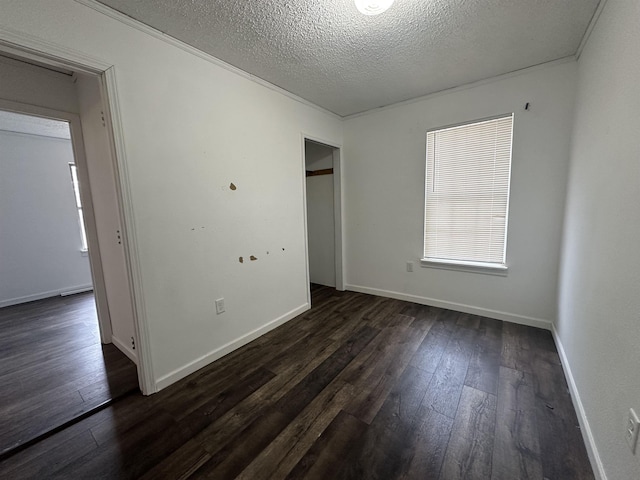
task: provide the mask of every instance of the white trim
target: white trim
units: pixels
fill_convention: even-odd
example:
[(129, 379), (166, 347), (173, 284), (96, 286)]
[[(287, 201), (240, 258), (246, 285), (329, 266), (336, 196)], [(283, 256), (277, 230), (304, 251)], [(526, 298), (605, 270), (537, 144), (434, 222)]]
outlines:
[(303, 132), (301, 136), (301, 157), (302, 161), (301, 163), (302, 169), (301, 174), (302, 178), (303, 208), (303, 234), (305, 262), (305, 275), (306, 281), (305, 286), (306, 290), (307, 304), (311, 305), (310, 275), (309, 248), (308, 224), (307, 217), (307, 191), (306, 186), (307, 182), (306, 177), (306, 136)]
[(336, 289), (339, 291), (344, 291), (345, 280), (344, 269), (344, 247), (343, 224), (343, 215), (344, 207), (342, 199), (344, 198), (343, 185), (343, 173), (342, 148), (334, 147), (332, 155), (333, 159), (333, 169), (334, 173), (333, 177), (334, 197), (334, 222), (335, 240), (334, 257), (335, 255)]
[(227, 354), (243, 346), (310, 309), (310, 304), (306, 303), (271, 321), (224, 345), (189, 363), (184, 366), (169, 373), (159, 378), (155, 386), (158, 391), (174, 383), (204, 367)]
[(100, 74), (112, 65), (107, 62), (87, 55), (80, 51), (61, 46), (29, 34), (4, 27), (0, 28), (0, 43), (1, 49), (17, 56), (68, 69), (83, 73), (96, 74)]
[(118, 99), (117, 81), (115, 67), (111, 67), (104, 72), (102, 78), (103, 97), (108, 103), (105, 107), (105, 117), (107, 124), (113, 126), (108, 131), (113, 148), (114, 164), (121, 219), (123, 223), (122, 234), (125, 258), (128, 265), (127, 272), (129, 276), (130, 292), (133, 304), (134, 324), (138, 356), (138, 374), (141, 390), (144, 395), (149, 395), (157, 391), (151, 351), (151, 345), (142, 278), (138, 243), (135, 226), (135, 220), (127, 158), (124, 142), (124, 135)]
[(89, 285), (81, 286), (74, 286), (38, 293), (20, 297), (17, 297), (0, 301), (0, 308), (21, 304), (43, 299), (59, 296), (63, 296), (93, 290), (93, 286)]
[(60, 293), (60, 296), (69, 296), (90, 291), (93, 291), (93, 285), (89, 284), (83, 286), (73, 287), (73, 289), (64, 291)]
[(516, 314), (448, 301), (397, 292), (355, 285), (346, 285), (346, 289), (350, 291), (397, 299), (451, 310), (483, 316), (522, 325), (551, 330), (552, 321), (548, 320)]
[(229, 71), (298, 102), (320, 111), (337, 119), (342, 119), (341, 116), (309, 101), (278, 86), (219, 59), (192, 46), (135, 19), (113, 9), (100, 3), (95, 0), (73, 0), (76, 2), (83, 5), (135, 29), (200, 58), (219, 67), (223, 68)]
[(410, 99), (388, 105), (341, 117), (343, 120), (347, 120), (396, 108), (428, 100), (439, 96), (446, 95), (507, 79), (555, 66), (576, 61), (575, 54), (555, 60), (532, 66), (469, 83), (453, 87)]
[(309, 258), (308, 245), (309, 241), (308, 234), (306, 181), (306, 140), (322, 144), (332, 149), (332, 155), (334, 202), (334, 252), (335, 274), (335, 288), (340, 291), (345, 291), (344, 255), (343, 218), (343, 177), (342, 147), (340, 144), (307, 134), (302, 132), (302, 159), (304, 226), (305, 254), (306, 261), (307, 297), (308, 303), (311, 304)]
[(565, 376), (569, 387), (574, 408), (578, 414), (578, 418), (581, 430), (593, 471), (597, 480), (607, 480), (607, 478), (602, 461), (599, 454), (591, 428), (583, 405), (580, 396), (566, 353), (554, 324), (552, 324), (551, 332), (555, 341), (562, 365)]
[(126, 343), (120, 340), (116, 337), (112, 335), (112, 343), (133, 362), (137, 365), (138, 362), (136, 353), (132, 349), (126, 345)]
[(608, 0), (600, 0), (600, 1), (583, 36), (575, 55), (577, 61), (579, 59), (582, 53), (601, 14)]
[(506, 265), (496, 264), (483, 264), (479, 262), (471, 262), (442, 260), (422, 258), (424, 259), (420, 259), (420, 266), (424, 268), (432, 268), (456, 271), (462, 271), (470, 273), (477, 273), (498, 276), (508, 276), (508, 268)]

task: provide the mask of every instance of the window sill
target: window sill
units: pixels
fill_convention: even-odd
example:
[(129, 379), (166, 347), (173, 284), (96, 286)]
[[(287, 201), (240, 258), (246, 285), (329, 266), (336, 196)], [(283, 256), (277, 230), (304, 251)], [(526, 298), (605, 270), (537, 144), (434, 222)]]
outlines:
[(421, 266), (425, 268), (432, 268), (457, 271), (461, 271), (471, 273), (476, 273), (499, 276), (508, 276), (508, 270), (507, 266), (496, 265), (494, 266), (484, 265), (479, 263), (467, 262), (441, 261), (430, 259), (423, 259), (420, 260)]

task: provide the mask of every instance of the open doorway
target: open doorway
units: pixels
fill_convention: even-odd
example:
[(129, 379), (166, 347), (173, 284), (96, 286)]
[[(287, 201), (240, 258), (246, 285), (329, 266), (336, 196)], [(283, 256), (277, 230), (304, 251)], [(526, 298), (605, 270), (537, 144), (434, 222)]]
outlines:
[(55, 68), (36, 62), (23, 62), (15, 57), (0, 57), (0, 75), (3, 81), (0, 90), (0, 116), (5, 120), (0, 130), (0, 164), (2, 183), (1, 223), (0, 338), (0, 382), (5, 385), (0, 396), (0, 456), (4, 455), (59, 427), (138, 389), (137, 359), (133, 304), (126, 261), (122, 246), (124, 234), (120, 225), (117, 192), (102, 100), (100, 78)]
[(304, 157), (306, 177), (305, 190), (308, 271), (308, 277), (312, 289), (317, 285), (332, 287), (338, 290), (344, 290), (344, 283), (342, 267), (341, 188), (341, 171), (340, 148), (309, 138), (304, 138)]

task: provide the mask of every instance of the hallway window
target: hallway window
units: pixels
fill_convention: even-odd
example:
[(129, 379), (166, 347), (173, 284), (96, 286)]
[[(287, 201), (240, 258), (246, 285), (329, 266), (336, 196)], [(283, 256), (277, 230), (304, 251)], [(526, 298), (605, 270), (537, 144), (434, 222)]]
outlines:
[(70, 169), (73, 188), (78, 215), (81, 237), (81, 252), (87, 252), (88, 249), (85, 226), (82, 206), (79, 189), (79, 185), (76, 165), (72, 163), (69, 164)]
[(506, 245), (512, 145), (513, 114), (503, 117), (434, 130), (427, 133), (427, 144), (425, 202), (424, 254), (422, 262), (424, 266), (457, 266), (506, 272)]

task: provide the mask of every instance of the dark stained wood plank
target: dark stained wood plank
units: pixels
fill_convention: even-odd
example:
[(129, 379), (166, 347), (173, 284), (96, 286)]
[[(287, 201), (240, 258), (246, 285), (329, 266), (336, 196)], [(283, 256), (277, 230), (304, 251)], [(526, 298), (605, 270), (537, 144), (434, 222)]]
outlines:
[(440, 413), (454, 419), (460, 396), (462, 392), (471, 356), (476, 347), (476, 341), (480, 333), (474, 330), (459, 327), (449, 341), (431, 381), (424, 402), (431, 408)]
[(0, 309), (0, 384), (4, 386), (0, 391), (0, 453), (9, 451), (89, 411), (99, 404), (138, 388), (136, 367), (115, 345), (100, 345), (94, 295), (90, 292), (64, 297), (55, 297)]
[(479, 322), (479, 328), (483, 333), (477, 340), (477, 344), (471, 357), (467, 373), (464, 384), (466, 385), (495, 395), (497, 393), (502, 345), (502, 339), (501, 332), (493, 329), (481, 329)]
[(25, 452), (21, 452), (0, 464), (0, 478), (16, 480), (21, 479), (33, 479), (46, 478), (60, 466), (67, 465), (97, 448), (96, 443), (88, 430), (78, 429), (70, 429), (52, 438), (45, 439)]
[(536, 426), (538, 430), (542, 467), (544, 476), (548, 478), (569, 478), (579, 480), (593, 480), (593, 472), (589, 464), (585, 446), (577, 418), (561, 366), (555, 364), (553, 356), (541, 354), (536, 356), (534, 377), (536, 400), (535, 408), (536, 414)]
[(286, 478), (291, 479), (325, 480), (334, 476), (340, 469), (342, 459), (349, 454), (354, 444), (367, 428), (365, 423), (346, 413), (341, 411)]
[(435, 322), (412, 359), (411, 365), (431, 373), (435, 372), (455, 328), (454, 320), (458, 313), (447, 310), (437, 309), (434, 313), (435, 317)]
[[(555, 346), (548, 331), (416, 304), (312, 285), (312, 309), (153, 396), (133, 395), (0, 463), (0, 478), (122, 478), (171, 479), (202, 478), (258, 480), (290, 478), (414, 479), (537, 478), (534, 460), (537, 441), (543, 478), (593, 478)], [(101, 396), (101, 386), (91, 383), (62, 386), (55, 395), (79, 394), (81, 399)], [(82, 314), (80, 308), (58, 333), (63, 337)], [(20, 389), (19, 377), (4, 376)], [(46, 312), (52, 315), (64, 306), (57, 305)], [(27, 331), (21, 331), (19, 342), (26, 342)]]
[(370, 425), (354, 444), (350, 455), (342, 460), (343, 465), (337, 478), (354, 479), (371, 478), (390, 479), (402, 468), (402, 464), (408, 454), (406, 450), (411, 447), (406, 440), (413, 430), (421, 403), (432, 375), (413, 367), (407, 367), (404, 372), (387, 397), (382, 407), (375, 417)]
[[(236, 434), (234, 438), (226, 445), (220, 449), (218, 444), (214, 447), (218, 450), (210, 460), (199, 469), (197, 473), (208, 478), (232, 478), (236, 476), (249, 465), (254, 458), (314, 399), (380, 331), (365, 326), (359, 330), (357, 334), (346, 342), (343, 346), (318, 366), (274, 404), (272, 408), (268, 410), (246, 428)], [(210, 445), (206, 443), (205, 448)]]
[(534, 382), (531, 375), (501, 366), (497, 407), (495, 438), (492, 465), (492, 480), (508, 480), (512, 479), (533, 480), (543, 480), (542, 468), (536, 421)]
[(99, 473), (99, 478), (112, 479), (122, 479), (137, 478), (158, 464), (181, 445), (187, 442), (191, 436), (189, 431), (178, 424), (170, 415), (160, 411), (131, 426), (125, 425), (115, 425), (114, 428), (120, 429), (119, 434), (112, 437), (94, 450), (56, 471), (56, 477), (63, 478), (90, 478)]
[(465, 313), (461, 313), (458, 317), (457, 322), (456, 320), (456, 325), (461, 327), (473, 329), (480, 329), (481, 317), (476, 315)]
[(344, 406), (354, 396), (354, 386), (338, 381), (334, 381), (325, 388), (316, 399), (307, 406), (256, 458), (238, 477), (238, 479), (252, 480), (282, 478), (289, 474), (294, 467), (338, 414)]
[(190, 478), (200, 467), (210, 459), (210, 454), (204, 450), (198, 442), (189, 441), (171, 454), (140, 477), (140, 480), (182, 480)]
[(487, 479), (491, 477), (491, 466), (493, 450), (496, 412), (496, 396), (465, 386), (462, 393), (446, 454), (439, 478), (443, 480), (472, 479)]
[(386, 328), (383, 332), (387, 340), (374, 351), (365, 362), (368, 368), (362, 370), (359, 379), (353, 382), (359, 392), (350, 404), (344, 410), (369, 424), (371, 422), (387, 397), (397, 379), (405, 369), (411, 357), (427, 333), (418, 325), (414, 327), (414, 318), (401, 315), (397, 315), (394, 324)]
[(177, 419), (184, 425), (194, 434), (198, 433), (211, 424), (223, 416), (244, 399), (274, 378), (275, 374), (263, 368), (259, 368), (228, 388), (216, 395), (210, 395), (210, 399), (202, 404), (197, 408), (186, 414), (179, 413), (173, 416)]
[(424, 405), (421, 405), (415, 429), (406, 440), (407, 446), (403, 456), (403, 461), (397, 474), (397, 478), (408, 480), (413, 479), (433, 479), (438, 478), (448, 445), (453, 424), (453, 419), (439, 413)]

